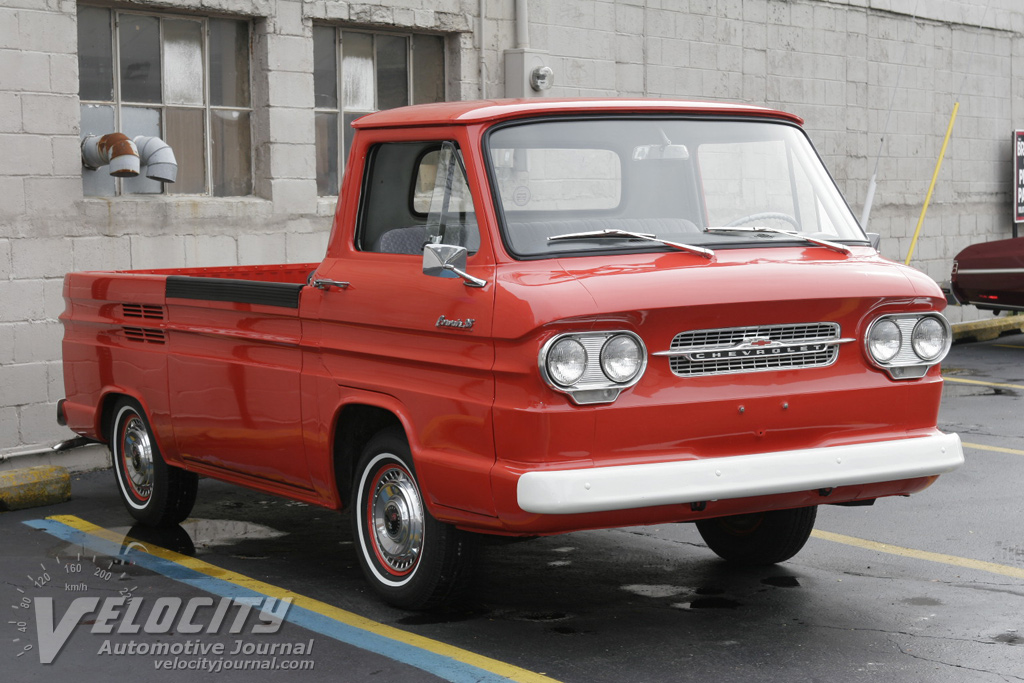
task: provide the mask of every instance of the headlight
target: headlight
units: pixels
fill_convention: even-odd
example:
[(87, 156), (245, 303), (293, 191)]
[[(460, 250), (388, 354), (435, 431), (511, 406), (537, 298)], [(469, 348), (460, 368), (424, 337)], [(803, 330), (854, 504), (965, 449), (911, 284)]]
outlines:
[(944, 327), (936, 318), (930, 317), (921, 318), (914, 328), (912, 335), (912, 344), (914, 352), (923, 360), (930, 361), (937, 359), (944, 352), (948, 338)]
[(885, 363), (893, 359), (900, 350), (902, 343), (902, 337), (899, 327), (893, 320), (885, 318), (874, 323), (869, 330), (867, 344), (870, 352), (874, 359), (880, 363)]
[(547, 353), (547, 361), (546, 365), (549, 375), (554, 382), (565, 387), (570, 386), (578, 382), (585, 372), (587, 364), (587, 354), (583, 345), (574, 338), (563, 338), (556, 342)]
[(587, 405), (613, 402), (622, 391), (636, 384), (642, 376), (647, 364), (647, 351), (640, 337), (629, 331), (575, 332), (560, 334), (549, 340), (541, 349), (538, 359), (539, 369), (544, 379), (552, 389), (569, 395), (576, 405)]
[(600, 354), (600, 361), (602, 370), (609, 380), (618, 383), (624, 383), (633, 379), (641, 369), (643, 360), (642, 348), (638, 340), (632, 336), (621, 334), (612, 337), (605, 342)]
[(869, 326), (864, 345), (869, 357), (874, 364), (887, 372), (892, 379), (900, 380), (920, 378), (945, 357), (951, 345), (952, 333), (950, 325), (942, 315), (936, 312), (922, 313), (890, 314), (880, 316)]

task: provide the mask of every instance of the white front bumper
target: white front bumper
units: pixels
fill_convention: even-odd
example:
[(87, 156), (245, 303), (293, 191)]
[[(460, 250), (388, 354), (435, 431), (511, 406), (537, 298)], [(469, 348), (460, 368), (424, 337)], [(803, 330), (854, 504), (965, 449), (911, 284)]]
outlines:
[(523, 511), (539, 514), (575, 514), (760, 496), (925, 477), (949, 472), (963, 464), (964, 458), (959, 435), (942, 433), (930, 436), (850, 445), (649, 464), (528, 472), (519, 478), (517, 490), (518, 504)]

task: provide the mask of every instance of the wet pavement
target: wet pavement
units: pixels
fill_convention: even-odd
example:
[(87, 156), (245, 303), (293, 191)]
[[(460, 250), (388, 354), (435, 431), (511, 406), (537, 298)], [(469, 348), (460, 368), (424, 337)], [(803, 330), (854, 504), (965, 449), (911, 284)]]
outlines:
[[(0, 514), (0, 623), (5, 679), (19, 681), (136, 676), (150, 680), (307, 680), (312, 681), (529, 680), (539, 673), (561, 681), (785, 681), (1024, 681), (1024, 501), (1019, 493), (1024, 467), (1024, 335), (956, 346), (943, 367), (948, 378), (939, 427), (962, 434), (968, 464), (912, 498), (886, 499), (866, 508), (821, 507), (814, 537), (791, 562), (759, 570), (735, 570), (718, 561), (689, 524), (587, 532), (519, 542), (491, 541), (482, 544), (474, 590), (466, 601), (443, 612), (424, 614), (394, 610), (377, 600), (361, 578), (346, 516), (203, 479), (193, 517), (171, 534), (131, 526), (108, 470), (75, 477), (72, 500), (56, 506)], [(294, 599), (284, 623), (275, 623), (273, 598)], [(126, 551), (120, 543), (126, 535), (149, 553)], [(134, 618), (126, 615), (132, 597), (144, 598)], [(50, 597), (49, 613), (27, 604)], [(102, 614), (105, 598), (126, 599)], [(53, 655), (52, 664), (40, 664), (41, 646)], [(91, 605), (81, 598), (98, 598), (97, 611), (78, 613)], [(36, 615), (53, 618), (40, 632)], [(234, 670), (234, 664), (272, 669)]]

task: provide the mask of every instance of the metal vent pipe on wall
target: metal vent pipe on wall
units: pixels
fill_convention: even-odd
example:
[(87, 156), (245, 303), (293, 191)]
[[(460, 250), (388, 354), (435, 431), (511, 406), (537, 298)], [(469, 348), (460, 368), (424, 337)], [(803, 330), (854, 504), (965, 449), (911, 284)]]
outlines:
[(86, 135), (81, 144), (83, 166), (92, 171), (104, 166), (110, 166), (109, 174), (116, 177), (134, 177), (139, 175), (141, 167), (146, 167), (148, 178), (164, 182), (176, 182), (177, 164), (172, 148), (160, 138), (151, 136), (137, 136), (132, 140), (122, 133), (112, 133), (102, 136)]

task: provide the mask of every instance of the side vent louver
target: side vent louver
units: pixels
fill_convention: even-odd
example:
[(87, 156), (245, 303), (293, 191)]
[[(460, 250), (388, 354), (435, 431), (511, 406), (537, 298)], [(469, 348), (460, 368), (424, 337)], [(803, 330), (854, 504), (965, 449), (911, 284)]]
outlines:
[(144, 304), (124, 303), (122, 306), (122, 315), (126, 318), (134, 318), (152, 320), (164, 320), (164, 309), (161, 305)]
[(130, 341), (142, 343), (163, 344), (166, 342), (165, 332), (161, 330), (151, 329), (136, 327), (122, 327), (123, 331), (127, 339)]

